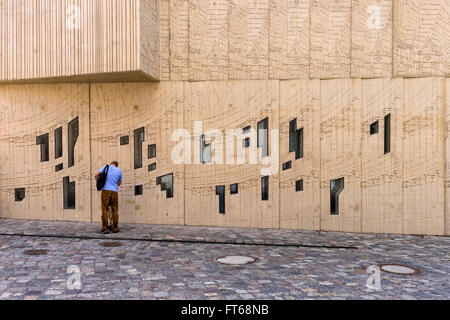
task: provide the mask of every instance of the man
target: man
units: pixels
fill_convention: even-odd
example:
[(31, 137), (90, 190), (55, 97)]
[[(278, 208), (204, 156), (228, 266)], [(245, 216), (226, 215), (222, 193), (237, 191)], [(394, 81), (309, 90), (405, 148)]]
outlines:
[[(118, 188), (122, 182), (122, 171), (118, 167), (118, 161), (112, 161), (109, 167), (105, 184), (101, 192), (102, 223), (102, 228), (99, 232), (103, 234), (108, 234), (108, 217), (109, 207), (111, 207), (112, 213), (112, 231), (115, 233), (119, 232), (118, 223), (119, 218), (118, 209)], [(95, 175), (95, 179), (97, 180), (99, 176), (106, 166), (103, 166)]]

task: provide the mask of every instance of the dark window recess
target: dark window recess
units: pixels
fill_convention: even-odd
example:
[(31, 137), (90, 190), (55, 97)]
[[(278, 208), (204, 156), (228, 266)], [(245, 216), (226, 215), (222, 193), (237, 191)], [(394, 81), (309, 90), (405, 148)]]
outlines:
[(70, 182), (70, 178), (68, 177), (64, 177), (63, 180), (63, 201), (64, 209), (75, 209), (75, 181)]
[(129, 136), (127, 135), (128, 136), (124, 136), (120, 137), (120, 143), (121, 147), (123, 145), (128, 145), (129, 143)]
[(289, 126), (289, 152), (294, 152), (295, 150), (295, 159), (298, 159), (303, 158), (303, 128), (297, 129), (297, 119), (294, 119), (290, 121)]
[(296, 192), (304, 191), (303, 190), (303, 179), (299, 180), (297, 180), (296, 183)]
[(238, 194), (238, 185), (237, 183), (235, 184), (231, 184), (230, 187), (230, 194)]
[(210, 163), (211, 161), (211, 144), (205, 144), (205, 135), (201, 135), (200, 138), (200, 163)]
[(266, 176), (261, 178), (261, 200), (269, 200), (269, 176)]
[[(250, 146), (250, 137), (247, 137), (243, 139), (243, 148), (246, 148)], [(248, 134), (250, 132), (251, 126), (246, 126), (248, 127), (243, 128), (243, 134)]]
[(148, 159), (151, 159), (156, 157), (156, 144), (151, 144), (153, 145), (148, 145)]
[(390, 152), (390, 147), (391, 125), (390, 125), (391, 123), (390, 118), (391, 120), (391, 115), (389, 114), (384, 117), (384, 153), (386, 154)]
[(376, 121), (370, 125), (370, 135), (377, 134), (379, 131), (379, 124), (378, 120)]
[(25, 197), (25, 188), (16, 188), (15, 191), (15, 201), (17, 202), (21, 202)]
[(77, 117), (70, 122), (69, 121), (68, 128), (68, 166), (69, 168), (75, 165), (74, 154), (75, 147), (79, 134), (79, 122), (78, 117)]
[(243, 148), (247, 148), (250, 147), (250, 138), (248, 137), (244, 139), (243, 142)]
[(268, 124), (269, 126), (268, 118), (266, 118), (258, 122), (257, 127), (257, 148), (261, 147), (262, 149), (262, 157), (264, 157), (268, 156), (269, 149), (268, 140)]
[(58, 172), (63, 170), (63, 164), (62, 163), (55, 166), (55, 172)]
[(45, 162), (49, 161), (49, 135), (48, 133), (37, 137), (36, 140), (36, 145), (40, 145), (40, 154), (41, 162)]
[(297, 124), (297, 119), (294, 119), (290, 121), (289, 126), (289, 152), (294, 152), (296, 149), (297, 144), (296, 142), (297, 134), (296, 136)]
[(143, 193), (143, 185), (139, 185), (135, 186), (135, 196), (142, 195)]
[(153, 164), (148, 165), (148, 172), (150, 172), (156, 170), (156, 163), (151, 163)]
[(145, 131), (143, 126), (142, 128), (136, 129), (134, 132), (134, 169), (142, 168), (142, 142), (145, 141)]
[(298, 159), (303, 158), (303, 128), (301, 128), (297, 130), (297, 148), (295, 152), (295, 159)]
[(216, 195), (219, 195), (219, 213), (224, 214), (225, 214), (225, 186), (221, 185), (223, 186), (216, 186)]
[(287, 170), (291, 168), (291, 161), (287, 161), (289, 162), (286, 162), (282, 164), (282, 170), (284, 170), (282, 171)]
[(161, 185), (161, 191), (166, 191), (166, 198), (173, 198), (173, 173), (169, 174), (162, 176), (156, 178), (156, 183), (157, 185)]
[(333, 215), (338, 215), (339, 213), (339, 196), (341, 192), (344, 188), (344, 178), (340, 178), (335, 180), (330, 181), (330, 214)]
[(60, 128), (55, 129), (54, 133), (55, 141), (55, 159), (61, 158), (63, 155), (63, 149), (62, 132), (62, 127), (58, 127)]

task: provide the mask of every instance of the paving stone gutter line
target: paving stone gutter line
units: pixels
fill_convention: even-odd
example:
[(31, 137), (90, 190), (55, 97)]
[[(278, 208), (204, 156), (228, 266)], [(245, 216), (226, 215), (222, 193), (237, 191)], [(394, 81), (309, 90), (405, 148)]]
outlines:
[(220, 240), (209, 238), (198, 239), (198, 237), (194, 238), (170, 237), (171, 238), (146, 236), (140, 237), (128, 237), (114, 236), (112, 237), (107, 235), (101, 236), (76, 235), (58, 234), (53, 234), (18, 232), (10, 232), (5, 233), (0, 233), (0, 236), (21, 237), (46, 238), (78, 239), (85, 240), (97, 240), (120, 241), (134, 241), (157, 242), (182, 243), (203, 244), (243, 245), (248, 246), (268, 246), (291, 247), (323, 248), (330, 249), (361, 249), (363, 246), (335, 245), (288, 242), (281, 240), (266, 240), (258, 239), (254, 240), (250, 239)]

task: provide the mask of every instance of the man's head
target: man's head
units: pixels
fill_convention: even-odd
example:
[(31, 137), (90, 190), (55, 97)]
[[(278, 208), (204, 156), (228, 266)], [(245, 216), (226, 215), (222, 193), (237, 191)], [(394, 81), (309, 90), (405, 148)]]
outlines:
[(112, 161), (110, 165), (112, 165), (116, 167), (118, 167), (118, 165), (119, 165), (117, 161)]

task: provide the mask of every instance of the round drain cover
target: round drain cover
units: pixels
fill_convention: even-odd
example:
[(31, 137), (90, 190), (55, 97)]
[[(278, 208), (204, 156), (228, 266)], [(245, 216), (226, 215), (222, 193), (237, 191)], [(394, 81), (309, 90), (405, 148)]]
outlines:
[(117, 241), (113, 242), (104, 242), (100, 243), (100, 246), (107, 247), (118, 247), (124, 245), (120, 242)]
[(223, 264), (234, 265), (243, 265), (253, 263), (257, 260), (256, 259), (252, 257), (246, 256), (224, 256), (226, 257), (221, 257), (216, 259), (216, 261)]
[(40, 249), (34, 249), (32, 250), (28, 250), (24, 251), (24, 254), (32, 256), (44, 255), (48, 253), (48, 250)]
[(420, 273), (420, 271), (418, 269), (402, 265), (388, 264), (384, 265), (380, 265), (380, 268), (384, 271), (390, 273), (404, 275), (411, 275)]

